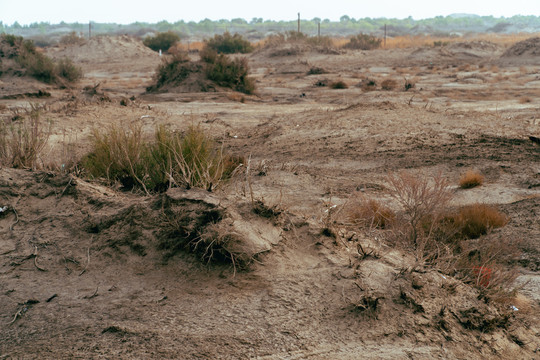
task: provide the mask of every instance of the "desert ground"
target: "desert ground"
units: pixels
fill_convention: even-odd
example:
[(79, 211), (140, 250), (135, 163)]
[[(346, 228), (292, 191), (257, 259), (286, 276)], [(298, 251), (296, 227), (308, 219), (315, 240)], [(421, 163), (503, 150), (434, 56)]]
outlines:
[[(0, 117), (7, 122), (33, 104), (53, 128), (40, 170), (0, 168), (0, 206), (9, 209), (0, 214), (0, 359), (58, 359), (62, 358), (159, 359), (540, 359), (540, 148), (528, 138), (540, 136), (540, 44), (532, 42), (520, 50), (484, 41), (462, 41), (447, 46), (398, 49), (318, 51), (308, 47), (263, 48), (246, 55), (258, 91), (250, 96), (223, 89), (215, 92), (189, 92), (182, 88), (164, 93), (145, 93), (162, 58), (135, 39), (122, 36), (92, 38), (84, 44), (45, 49), (52, 58), (69, 57), (84, 70), (85, 77), (73, 88), (60, 89), (21, 77), (0, 77)], [(427, 177), (441, 174), (451, 183), (454, 207), (478, 202), (493, 205), (510, 218), (508, 224), (484, 234), (484, 239), (503, 240), (520, 255), (508, 262), (517, 269), (517, 294), (503, 303), (484, 301), (478, 288), (436, 268), (419, 266), (413, 253), (395, 244), (385, 230), (355, 226), (345, 221), (345, 208), (357, 198), (367, 197), (392, 204), (387, 176), (405, 170)], [(152, 196), (108, 186), (62, 167), (90, 150), (93, 129), (141, 122), (148, 133), (161, 124), (180, 131), (197, 124), (216, 139), (226, 152), (249, 158), (249, 168), (213, 191), (176, 189)], [(259, 245), (247, 265), (203, 261), (190, 251), (163, 249), (160, 216), (164, 203), (197, 219), (203, 212), (218, 209), (228, 214), (229, 224)], [(457, 186), (461, 175), (472, 168), (486, 176), (483, 186), (465, 190)], [(340, 80), (349, 86), (343, 90), (320, 85)], [(398, 86), (389, 90), (381, 89), (380, 83), (392, 78)], [(270, 214), (254, 214), (252, 204), (263, 204)], [(51, 94), (47, 97), (27, 97), (41, 90)], [(377, 84), (373, 90), (359, 85), (370, 80)], [(334, 237), (321, 230), (334, 228)], [(307, 75), (315, 67), (325, 71)], [(405, 92), (404, 83), (415, 84)]]

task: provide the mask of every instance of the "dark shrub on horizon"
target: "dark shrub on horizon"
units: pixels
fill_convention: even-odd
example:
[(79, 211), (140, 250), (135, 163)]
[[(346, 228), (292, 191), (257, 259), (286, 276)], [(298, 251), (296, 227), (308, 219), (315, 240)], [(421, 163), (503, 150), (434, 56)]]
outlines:
[(148, 37), (143, 40), (143, 44), (153, 50), (156, 51), (163, 50), (161, 51), (167, 52), (170, 47), (176, 43), (180, 41), (180, 37), (175, 33), (171, 31), (160, 33), (152, 37)]
[(242, 37), (242, 36), (236, 33), (232, 35), (228, 32), (226, 32), (222, 35), (216, 34), (213, 38), (206, 40), (206, 47), (215, 51), (222, 54), (245, 53), (243, 54), (253, 51), (253, 48), (250, 42)]

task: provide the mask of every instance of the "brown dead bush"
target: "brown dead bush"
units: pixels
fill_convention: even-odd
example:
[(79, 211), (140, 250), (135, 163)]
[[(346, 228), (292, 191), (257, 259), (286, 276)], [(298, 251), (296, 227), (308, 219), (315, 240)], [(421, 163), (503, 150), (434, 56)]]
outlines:
[(348, 86), (344, 81), (340, 80), (333, 82), (328, 86), (333, 89), (347, 89), (348, 87)]
[(388, 91), (389, 91), (393, 90), (397, 88), (397, 83), (395, 80), (391, 79), (387, 79), (383, 81), (382, 80), (381, 87), (382, 89)]
[(391, 209), (383, 205), (375, 199), (369, 199), (361, 198), (353, 203), (353, 205), (349, 211), (349, 219), (355, 224), (372, 228), (374, 227), (383, 229), (389, 227), (395, 220), (396, 215)]
[[(433, 233), (436, 224), (440, 223), (444, 212), (452, 196), (450, 191), (448, 182), (441, 174), (431, 177), (421, 177), (408, 172), (401, 172), (397, 174), (391, 174), (387, 177), (390, 187), (390, 195), (400, 204), (403, 209), (401, 216), (405, 228), (404, 232), (407, 240), (416, 249), (421, 250), (434, 240)], [(429, 223), (433, 225), (426, 229), (424, 228), (423, 224), (426, 218), (430, 219)]]
[(483, 204), (476, 204), (464, 206), (453, 212), (449, 211), (448, 204), (452, 196), (446, 180), (440, 175), (430, 178), (403, 172), (388, 176), (390, 193), (402, 207), (403, 211), (396, 214), (396, 219), (392, 224), (389, 239), (393, 239), (396, 244), (402, 244), (405, 248), (413, 251), (416, 258), (422, 266), (429, 266), (451, 276), (457, 276), (480, 290), (480, 295), (487, 301), (505, 304), (515, 296), (513, 285), (517, 273), (514, 265), (519, 258), (520, 250), (514, 241), (501, 236), (481, 236), (489, 233), (491, 229), (502, 227), (508, 223), (508, 217), (493, 207)]
[(471, 170), (470, 170), (466, 172), (466, 173), (462, 175), (460, 179), (459, 184), (461, 188), (466, 189), (477, 187), (482, 185), (484, 181), (484, 176), (477, 171)]
[(461, 208), (458, 213), (453, 216), (453, 221), (460, 230), (461, 236), (468, 239), (474, 239), (486, 234), (491, 229), (505, 226), (509, 220), (507, 216), (491, 206), (477, 203), (477, 204), (468, 205)]

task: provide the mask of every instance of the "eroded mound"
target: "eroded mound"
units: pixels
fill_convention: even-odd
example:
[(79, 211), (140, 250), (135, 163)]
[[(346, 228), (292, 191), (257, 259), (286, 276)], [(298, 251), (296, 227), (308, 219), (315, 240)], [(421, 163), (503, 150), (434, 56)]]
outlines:
[(455, 50), (460, 50), (464, 49), (472, 51), (491, 52), (497, 51), (500, 47), (496, 44), (492, 42), (488, 41), (471, 41), (467, 42), (458, 42), (448, 45), (448, 49)]
[(517, 43), (504, 52), (502, 58), (512, 57), (519, 56), (536, 56), (540, 55), (540, 37), (534, 37)]
[(498, 45), (488, 41), (472, 41), (468, 42), (458, 42), (440, 47), (423, 47), (413, 50), (409, 56), (412, 60), (428, 59), (432, 62), (459, 61), (475, 62), (488, 60), (499, 55), (501, 50), (501, 49)]
[(49, 49), (49, 54), (56, 58), (62, 58), (67, 57), (78, 63), (106, 63), (112, 60), (121, 62), (130, 61), (141, 61), (141, 58), (157, 58), (159, 55), (146, 46), (139, 40), (124, 34), (123, 36), (99, 36), (93, 37), (80, 44), (67, 45), (56, 48)]
[(500, 63), (507, 64), (540, 64), (540, 37), (535, 37), (516, 43), (503, 53), (499, 61)]
[[(513, 328), (519, 321), (512, 310), (502, 310), (485, 302), (474, 288), (434, 270), (413, 270), (414, 258), (398, 251), (382, 247), (361, 234), (343, 247), (331, 238), (315, 233), (315, 228), (291, 214), (287, 215), (289, 222), (282, 223), (284, 234), (269, 219), (277, 214), (266, 210), (262, 203), (215, 195), (203, 190), (172, 189), (165, 194), (142, 198), (132, 194), (124, 194), (68, 176), (3, 168), (0, 174), (0, 230), (2, 238), (0, 250), (2, 284), (0, 320), (3, 324), (3, 353), (15, 357), (39, 352), (43, 358), (72, 357), (105, 354), (127, 359), (143, 352), (147, 358), (174, 358), (180, 353), (187, 358), (230, 358), (263, 356), (269, 353), (274, 358), (290, 355), (355, 359), (360, 351), (369, 350), (370, 358), (398, 358), (410, 354), (419, 359), (438, 357), (503, 358), (508, 355), (521, 356), (531, 351), (535, 340), (532, 332)], [(251, 273), (245, 272), (228, 277), (226, 267), (236, 269), (276, 246)], [(226, 261), (229, 265), (206, 268), (200, 265), (209, 261)]]
[[(148, 93), (157, 92), (184, 93), (195, 92), (213, 92), (217, 91), (217, 85), (213, 82), (208, 80), (201, 62), (184, 62), (175, 66), (170, 70), (164, 73), (158, 71), (158, 75), (155, 84), (147, 88)], [(171, 67), (171, 64), (162, 64), (162, 68), (167, 66)]]
[[(268, 251), (280, 241), (280, 231), (267, 221), (253, 213), (247, 201), (216, 196), (204, 190), (191, 190), (171, 189), (165, 194), (145, 198), (117, 193), (104, 187), (68, 176), (4, 169), (0, 178), (0, 201), (3, 210), (0, 214), (0, 229), (3, 239), (0, 249), (1, 253), (24, 259), (26, 250), (39, 250), (43, 268), (52, 269), (57, 267), (57, 255), (53, 249), (75, 248), (81, 244), (72, 243), (71, 238), (93, 238), (89, 251), (116, 258), (122, 254), (144, 256), (151, 254), (150, 261), (160, 262), (182, 252), (192, 253), (206, 263), (215, 261), (247, 266), (258, 254)], [(4, 270), (11, 265), (3, 263)]]

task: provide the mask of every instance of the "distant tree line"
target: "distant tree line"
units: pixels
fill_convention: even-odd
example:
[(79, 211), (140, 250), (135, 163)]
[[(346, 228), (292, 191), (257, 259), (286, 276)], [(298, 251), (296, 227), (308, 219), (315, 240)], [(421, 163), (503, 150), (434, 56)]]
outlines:
[[(327, 19), (316, 18), (301, 21), (301, 31), (309, 35), (316, 35), (319, 22), (322, 35), (332, 36), (348, 36), (360, 33), (370, 34), (379, 36), (383, 34), (385, 25), (389, 36), (412, 35), (433, 35), (444, 36), (461, 35), (471, 33), (499, 33), (540, 32), (540, 17), (518, 15), (511, 17), (501, 17), (455, 14), (447, 16), (439, 16), (427, 19), (415, 20), (411, 17), (403, 19), (369, 18), (357, 18), (346, 15), (342, 16), (338, 21), (331, 21)], [(229, 20), (215, 20), (205, 19), (198, 22), (191, 21), (187, 22), (182, 20), (171, 23), (164, 21), (156, 23), (137, 22), (126, 25), (111, 23), (92, 23), (92, 35), (109, 34), (126, 34), (143, 38), (149, 34), (160, 32), (173, 32), (177, 34), (183, 39), (199, 40), (227, 32), (241, 34), (252, 41), (261, 39), (272, 33), (278, 33), (297, 29), (297, 18), (286, 21), (265, 20), (261, 18), (255, 18), (248, 20), (236, 18)], [(88, 23), (66, 23), (52, 24), (44, 22), (21, 25), (17, 22), (10, 25), (0, 22), (0, 33), (12, 34), (37, 39), (50, 39), (73, 31), (88, 36)]]

